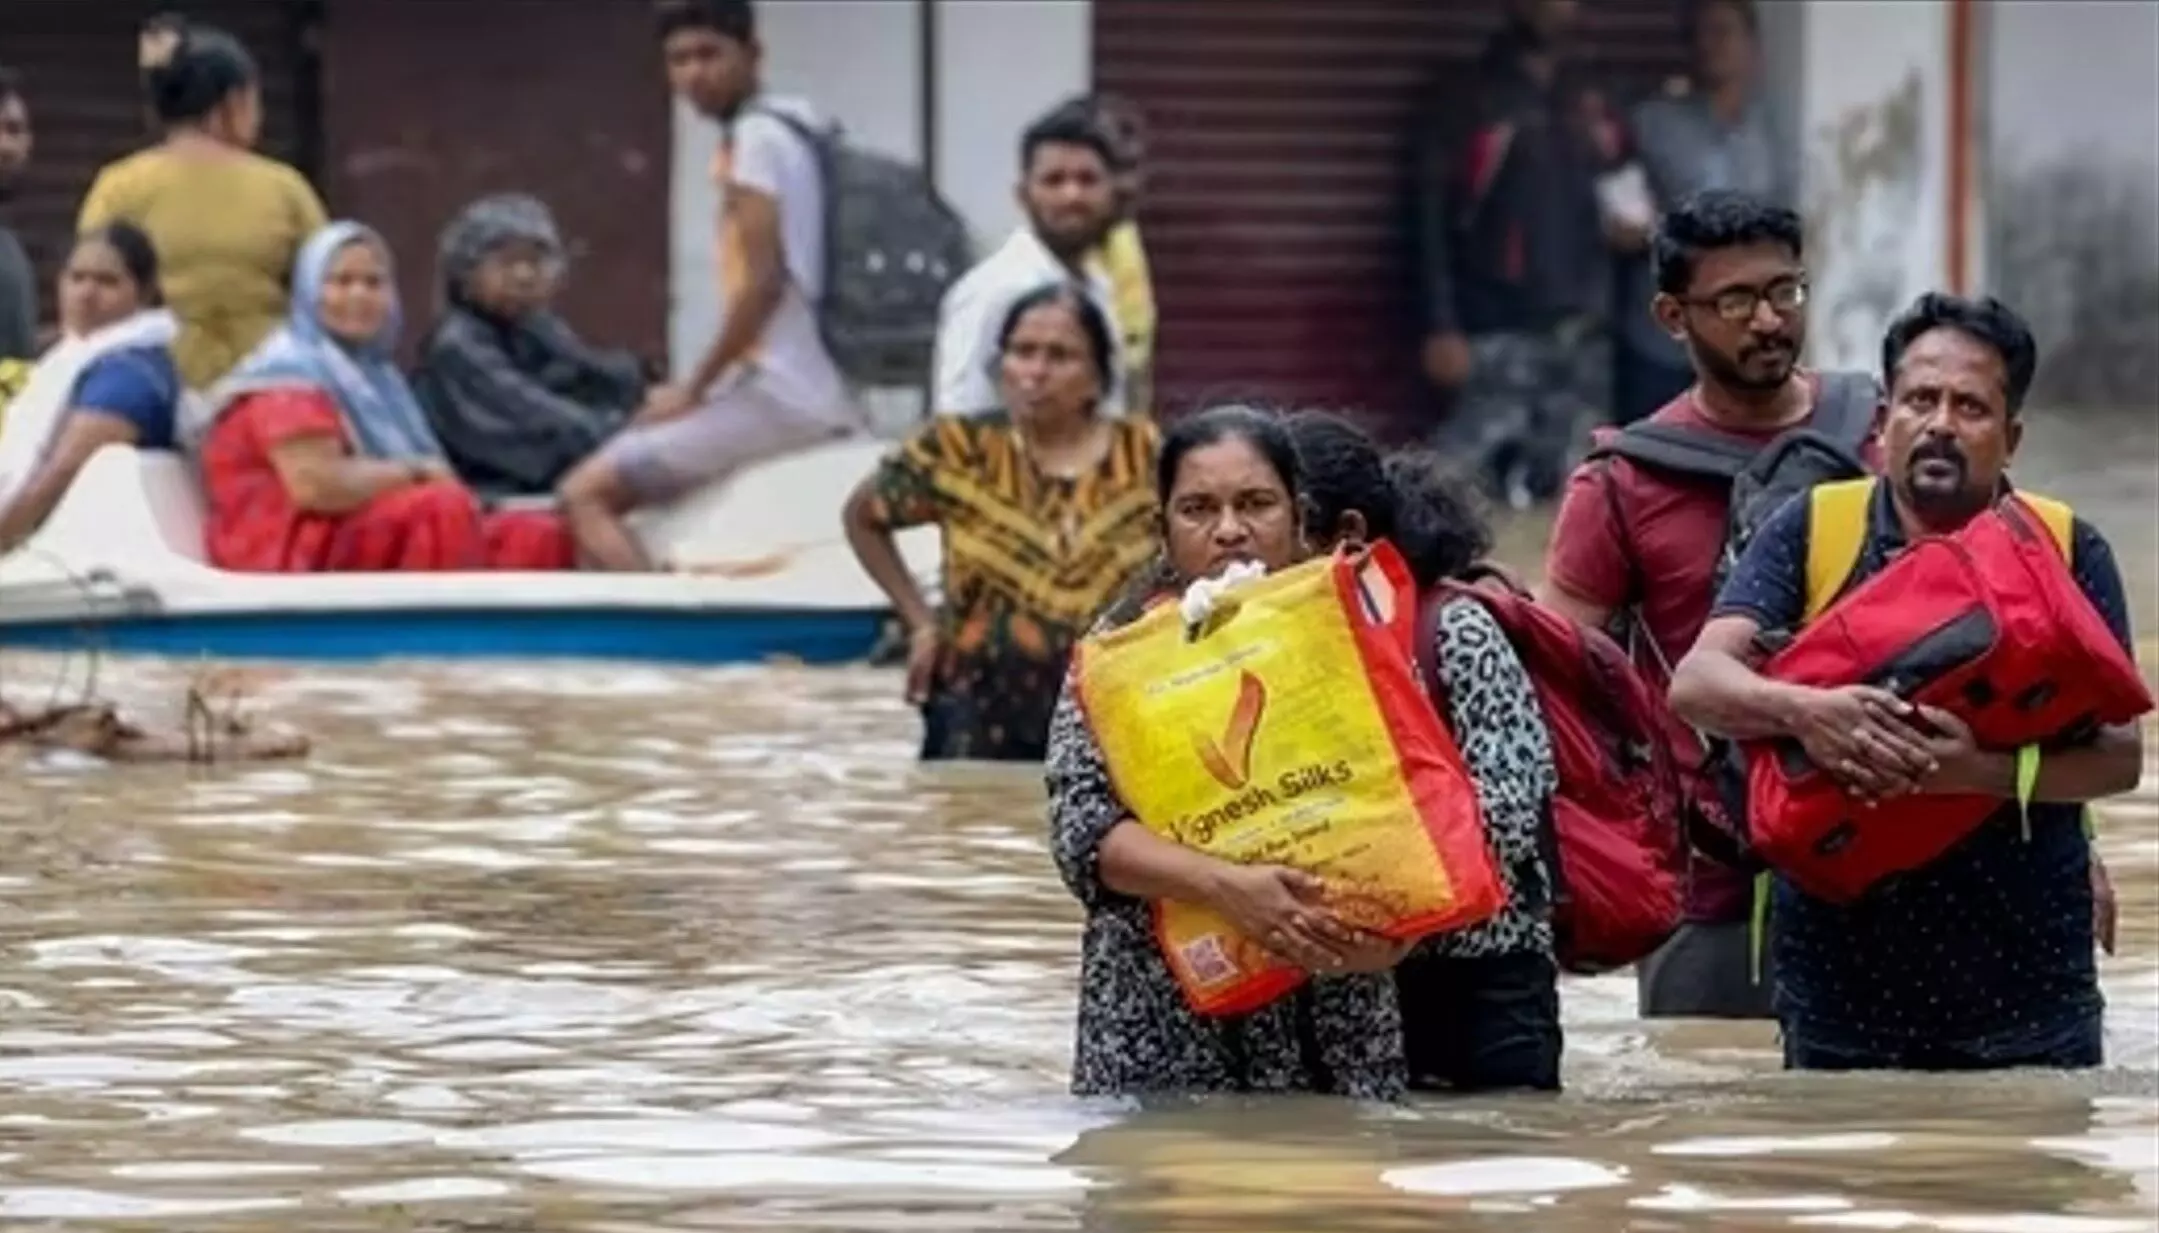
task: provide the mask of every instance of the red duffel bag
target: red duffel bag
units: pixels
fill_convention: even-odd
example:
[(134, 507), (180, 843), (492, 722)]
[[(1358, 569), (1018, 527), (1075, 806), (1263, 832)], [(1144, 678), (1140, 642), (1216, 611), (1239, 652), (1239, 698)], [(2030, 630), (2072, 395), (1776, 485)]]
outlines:
[[(2076, 583), (2065, 555), (2032, 505), (2012, 496), (1951, 535), (1922, 538), (1804, 627), (1762, 670), (1771, 679), (1817, 687), (1869, 684), (1952, 713), (1969, 725), (1980, 748), (2004, 751), (2076, 737), (2099, 726), (2127, 723), (2152, 709), (2154, 703), (2138, 669)], [(1909, 797), (1872, 810), (1859, 808), (1835, 780), (1812, 765), (1795, 740), (1749, 743), (1748, 824), (1751, 847), (1810, 896), (1848, 903), (1887, 877), (1924, 866), (1961, 841), (2001, 807), (2002, 800), (1985, 796), (1941, 794)]]

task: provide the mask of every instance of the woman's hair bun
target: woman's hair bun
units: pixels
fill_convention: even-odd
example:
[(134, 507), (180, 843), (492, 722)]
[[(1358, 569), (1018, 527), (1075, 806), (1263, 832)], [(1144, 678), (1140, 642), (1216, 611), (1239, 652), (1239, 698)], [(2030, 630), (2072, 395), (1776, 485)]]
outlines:
[(260, 80), (253, 58), (236, 38), (216, 28), (189, 23), (173, 15), (161, 15), (146, 23), (138, 35), (138, 57), (151, 107), (161, 121), (170, 124), (200, 121), (235, 92)]

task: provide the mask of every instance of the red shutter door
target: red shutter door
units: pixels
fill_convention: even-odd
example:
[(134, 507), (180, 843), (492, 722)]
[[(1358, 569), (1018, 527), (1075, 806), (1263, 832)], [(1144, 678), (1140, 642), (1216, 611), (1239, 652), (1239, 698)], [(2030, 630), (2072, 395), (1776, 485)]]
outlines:
[[(1417, 330), (1409, 186), (1411, 138), (1420, 102), (1433, 83), (1464, 79), (1501, 16), (1501, 0), (1093, 0), (1096, 87), (1135, 98), (1149, 117), (1149, 186), (1142, 219), (1162, 318), (1158, 383), (1162, 405), (1171, 412), (1226, 398), (1355, 409), (1407, 430), (1425, 399), (1416, 365)], [(1684, 66), (1678, 0), (1604, 0), (1583, 7), (1585, 46), (1614, 95), (1630, 99)]]
[(245, 43), (263, 75), (264, 117), (263, 152), (288, 161), (300, 160), (309, 101), (303, 97), (305, 4), (294, 0), (100, 0), (95, 3), (36, 0), (0, 6), (0, 59), (22, 74), (36, 142), (28, 181), (18, 199), (1, 208), (39, 266), (44, 318), (53, 316), (53, 279), (69, 245), (81, 202), (98, 170), (108, 162), (154, 141), (138, 68), (138, 32), (155, 12), (179, 10), (192, 20), (225, 30)]
[(328, 7), (322, 50), (327, 186), (339, 211), (374, 224), (396, 254), (407, 325), (404, 347), (409, 355), (434, 317), (439, 297), (435, 266), (440, 232), (465, 205), (489, 192), (528, 191), (550, 205), (573, 258), (558, 307), (593, 341), (663, 355), (669, 284), (670, 113), (650, 6), (565, 0), (337, 0)]

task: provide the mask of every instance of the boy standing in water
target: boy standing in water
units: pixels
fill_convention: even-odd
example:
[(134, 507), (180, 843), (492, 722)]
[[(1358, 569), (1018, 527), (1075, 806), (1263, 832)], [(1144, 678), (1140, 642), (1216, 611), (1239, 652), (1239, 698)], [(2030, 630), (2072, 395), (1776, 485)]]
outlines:
[(846, 435), (861, 424), (849, 391), (820, 336), (809, 289), (823, 287), (825, 197), (815, 149), (777, 112), (785, 111), (814, 130), (824, 127), (803, 104), (761, 96), (760, 52), (750, 0), (662, 0), (657, 9), (668, 80), (672, 91), (723, 128), (713, 172), (724, 198), (717, 249), (724, 304), (721, 331), (683, 381), (653, 390), (631, 425), (567, 475), (557, 493), (589, 568), (647, 570), (652, 564), (622, 521), (628, 511), (667, 502), (752, 464)]

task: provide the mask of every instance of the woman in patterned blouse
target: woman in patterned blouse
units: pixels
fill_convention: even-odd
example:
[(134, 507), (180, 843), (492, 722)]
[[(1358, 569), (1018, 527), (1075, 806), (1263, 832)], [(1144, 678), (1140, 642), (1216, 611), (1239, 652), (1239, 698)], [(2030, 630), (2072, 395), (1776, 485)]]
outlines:
[[(1068, 687), (1052, 724), (1048, 776), (1053, 854), (1068, 886), (1087, 909), (1072, 1089), (1082, 1095), (1205, 1090), (1318, 1092), (1390, 1100), (1412, 1085), (1395, 970), (1406, 949), (1345, 927), (1312, 901), (1315, 881), (1290, 869), (1229, 864), (1163, 840), (1134, 821), (1109, 785), (1100, 751)], [(1346, 537), (1362, 540), (1395, 528), (1404, 505), (1415, 506), (1423, 563), (1437, 561), (1445, 544), (1475, 546), (1477, 534), (1435, 538), (1437, 504), (1423, 496), (1401, 502), (1382, 476), (1376, 487), (1344, 482), (1324, 452), (1313, 477), (1282, 420), (1231, 407), (1182, 421), (1166, 435), (1158, 470), (1165, 498), (1164, 550), (1173, 586), (1247, 559), (1280, 568)], [(1517, 833), (1548, 801), (1555, 775), (1526, 675), (1480, 607), (1455, 603), (1441, 619), (1438, 651), (1455, 728), (1495, 836)], [(1148, 901), (1171, 896), (1209, 904), (1316, 977), (1294, 993), (1246, 1016), (1204, 1019), (1189, 1008), (1156, 947)], [(1417, 1085), (1480, 1086), (1477, 1058), (1507, 1053), (1516, 1034), (1446, 1015), (1419, 1033)], [(1471, 954), (1478, 934), (1497, 942), (1497, 924), (1417, 949), (1459, 946)], [(1318, 495), (1347, 493), (1308, 522)]]
[[(998, 337), (998, 379), (1005, 410), (980, 416), (937, 416), (859, 485), (845, 506), (846, 535), (865, 571), (886, 592), (910, 634), (906, 697), (924, 711), (923, 759), (1041, 761), (1052, 709), (1073, 645), (1113, 597), (1133, 583), (1153, 554), (1155, 427), (1145, 420), (1104, 418), (1097, 412), (1115, 354), (1107, 320), (1087, 297), (1067, 285), (1049, 284), (1019, 299), (1009, 311)], [(933, 611), (900, 558), (892, 535), (897, 529), (934, 524), (943, 533), (943, 611)]]

